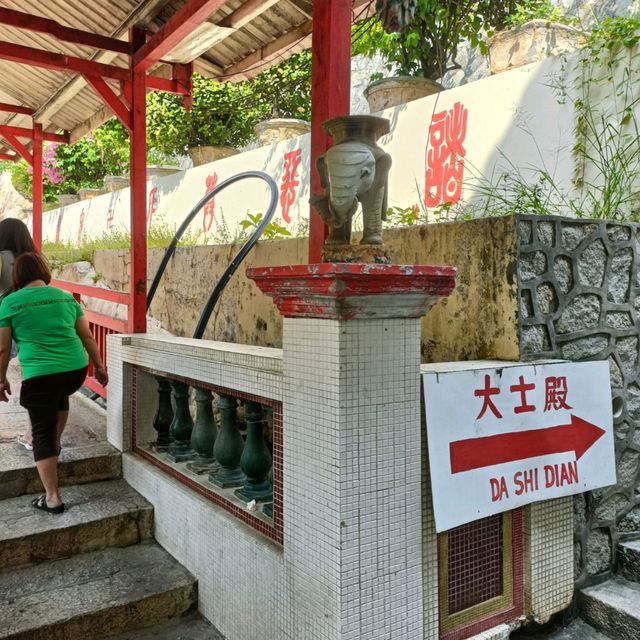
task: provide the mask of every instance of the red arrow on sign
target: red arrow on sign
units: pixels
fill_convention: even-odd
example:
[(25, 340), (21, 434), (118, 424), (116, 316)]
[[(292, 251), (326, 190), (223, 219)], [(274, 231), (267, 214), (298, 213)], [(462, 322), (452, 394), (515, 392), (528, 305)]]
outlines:
[(570, 423), (552, 427), (457, 441), (450, 443), (450, 454), (451, 470), (452, 474), (530, 458), (574, 451), (577, 460), (604, 434), (604, 430), (572, 414)]

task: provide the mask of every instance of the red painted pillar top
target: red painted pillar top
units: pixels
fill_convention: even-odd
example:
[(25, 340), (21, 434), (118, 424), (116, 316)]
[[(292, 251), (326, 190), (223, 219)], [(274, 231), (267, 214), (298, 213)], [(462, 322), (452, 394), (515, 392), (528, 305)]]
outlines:
[(275, 267), (263, 267), (247, 269), (247, 274), (265, 294), (271, 296), (283, 317), (316, 318), (344, 320), (380, 318), (420, 318), (442, 297), (448, 296), (454, 290), (456, 269), (448, 266), (395, 265), (352, 263), (321, 263), (316, 264)]

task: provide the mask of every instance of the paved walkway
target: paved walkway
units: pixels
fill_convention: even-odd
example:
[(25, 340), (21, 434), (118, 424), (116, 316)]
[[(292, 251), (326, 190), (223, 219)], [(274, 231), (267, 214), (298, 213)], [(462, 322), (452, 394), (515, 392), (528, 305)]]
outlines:
[[(17, 437), (26, 432), (29, 422), (27, 413), (19, 404), (21, 372), (17, 359), (13, 359), (10, 364), (8, 376), (12, 389), (12, 394), (8, 403), (0, 402), (0, 461), (3, 470), (22, 467), (29, 461), (33, 462), (32, 453), (17, 444)], [(79, 453), (79, 449), (106, 442), (106, 412), (95, 403), (79, 393), (70, 398), (70, 412), (68, 424), (63, 435), (61, 460), (65, 460), (66, 455)]]

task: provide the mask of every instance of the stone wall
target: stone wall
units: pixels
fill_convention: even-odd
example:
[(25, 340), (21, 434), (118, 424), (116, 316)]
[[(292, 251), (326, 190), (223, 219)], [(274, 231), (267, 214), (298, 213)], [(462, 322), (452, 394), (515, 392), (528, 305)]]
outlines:
[(578, 221), (558, 218), (520, 217), (518, 221), (518, 268), (520, 307), (520, 344), (522, 359), (559, 358), (575, 361), (586, 360), (609, 360), (612, 388), (618, 481), (615, 486), (588, 493), (575, 499), (575, 536), (576, 578), (579, 586), (610, 575), (616, 563), (617, 543), (622, 535), (640, 531), (640, 495), (636, 495), (640, 457), (640, 395), (638, 314), (640, 310), (640, 274), (639, 270), (640, 226), (636, 224), (610, 223), (591, 220)]
[[(457, 288), (450, 297), (442, 301), (422, 321), (422, 361), (432, 362), (492, 358), (518, 361), (515, 219), (507, 217), (468, 222), (418, 226), (385, 231), (385, 240), (395, 253), (400, 264), (450, 264), (458, 267)], [(244, 274), (248, 266), (271, 266), (307, 263), (307, 238), (281, 240), (260, 242), (252, 251), (228, 284), (211, 318), (204, 337), (209, 339), (273, 347), (282, 347), (282, 321), (274, 305)], [(178, 248), (165, 273), (151, 307), (151, 315), (168, 331), (178, 336), (191, 337), (204, 304), (238, 247), (232, 245), (183, 247)], [(111, 250), (96, 252), (94, 267), (104, 286), (121, 291), (128, 290), (129, 250)], [(163, 254), (163, 250), (150, 250), (148, 274), (151, 281)], [(66, 269), (59, 277), (76, 280), (78, 270)], [(105, 313), (104, 304), (89, 305)]]

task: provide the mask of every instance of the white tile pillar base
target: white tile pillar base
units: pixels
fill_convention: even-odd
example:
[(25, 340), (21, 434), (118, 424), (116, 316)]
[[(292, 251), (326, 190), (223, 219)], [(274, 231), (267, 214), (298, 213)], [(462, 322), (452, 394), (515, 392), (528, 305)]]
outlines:
[(250, 270), (249, 274), (266, 293), (273, 296), (285, 318), (283, 330), (284, 414), (284, 554), (290, 578), (291, 617), (289, 635), (300, 640), (422, 640), (423, 628), (421, 524), (420, 318), (439, 298), (453, 290), (454, 270), (446, 268), (324, 264)]

